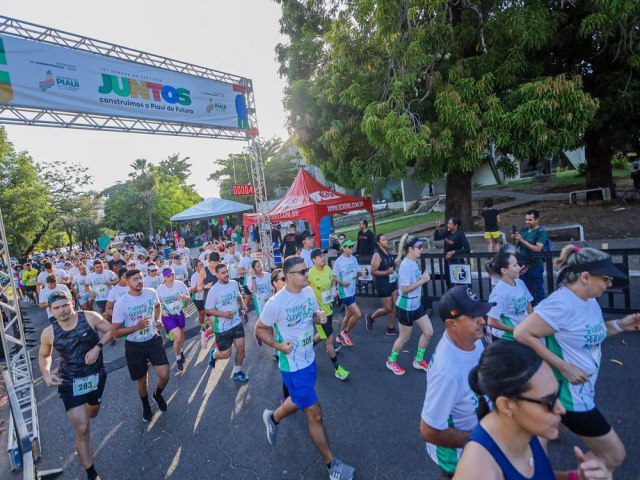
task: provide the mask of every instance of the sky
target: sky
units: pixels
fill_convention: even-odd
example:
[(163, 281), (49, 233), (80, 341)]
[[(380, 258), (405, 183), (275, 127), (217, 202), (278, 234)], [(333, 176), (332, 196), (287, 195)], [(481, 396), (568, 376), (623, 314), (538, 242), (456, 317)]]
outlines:
[[(271, 0), (157, 0), (153, 2), (112, 0), (105, 2), (66, 0), (59, 2), (40, 0), (3, 0), (1, 14), (5, 16), (207, 67), (252, 79), (259, 127), (262, 138), (279, 137), (286, 140), (286, 113), (282, 105), (284, 82), (278, 75), (274, 49), (278, 43), (286, 43), (286, 38), (279, 33), (280, 6)], [(226, 158), (228, 154), (241, 152), (247, 142), (208, 139), (25, 126), (6, 125), (8, 135), (17, 151), (26, 150), (36, 162), (52, 162), (63, 161), (79, 163), (87, 167), (94, 178), (93, 189), (100, 190), (127, 179), (130, 164), (137, 158), (144, 158), (155, 164), (175, 153), (191, 159), (192, 167), (189, 180), (203, 198), (219, 195), (218, 185), (206, 180), (216, 168), (214, 160)]]

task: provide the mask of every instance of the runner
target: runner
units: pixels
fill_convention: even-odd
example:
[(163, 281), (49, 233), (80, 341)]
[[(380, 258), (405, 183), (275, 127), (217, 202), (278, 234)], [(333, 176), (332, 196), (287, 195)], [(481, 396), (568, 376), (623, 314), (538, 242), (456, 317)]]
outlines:
[(315, 324), (317, 332), (314, 337), (314, 345), (325, 339), (326, 351), (335, 369), (335, 377), (343, 381), (349, 377), (350, 372), (338, 364), (337, 357), (333, 344), (333, 331), (332, 320), (333, 311), (332, 306), (334, 298), (332, 291), (335, 290), (336, 282), (331, 268), (326, 265), (322, 250), (318, 249), (314, 249), (311, 253), (311, 259), (314, 267), (309, 270), (309, 286), (313, 289), (316, 299), (321, 309), (327, 314), (327, 322), (323, 324)]
[[(213, 286), (219, 281), (216, 272), (216, 266), (219, 264), (220, 256), (218, 252), (211, 252), (208, 257), (208, 265), (204, 266), (199, 275), (197, 286), (197, 290), (203, 293), (203, 304), (205, 306), (208, 293)], [(208, 316), (209, 327), (201, 331), (201, 347), (206, 348), (208, 338), (213, 334), (213, 329), (212, 318)]]
[(92, 293), (95, 304), (100, 309), (100, 313), (106, 312), (106, 304), (109, 292), (112, 286), (118, 283), (118, 279), (115, 273), (110, 270), (105, 270), (102, 260), (98, 259), (94, 261), (94, 271), (87, 275), (85, 285), (85, 289), (90, 293)]
[(36, 298), (37, 292), (37, 279), (38, 273), (36, 269), (34, 269), (31, 262), (26, 262), (24, 265), (24, 269), (21, 273), (21, 279), (25, 290), (25, 294), (32, 304), (38, 304), (37, 297)]
[[(129, 291), (129, 288), (126, 276), (128, 270), (127, 267), (120, 267), (117, 273), (119, 282), (117, 285), (113, 286), (108, 295), (104, 313), (103, 315), (105, 319), (111, 323), (113, 314), (113, 307), (116, 301)], [(113, 347), (117, 343), (115, 338), (113, 338), (111, 344)]]
[[(266, 409), (263, 413), (263, 418), (266, 428), (268, 442), (272, 445), (276, 444), (278, 425), (284, 418), (293, 414), (303, 409), (307, 417), (309, 432), (312, 440), (327, 466), (330, 480), (352, 480), (355, 469), (333, 456), (322, 420), (322, 410), (315, 391), (317, 371), (313, 346), (314, 323), (324, 324), (327, 320), (327, 314), (319, 307), (312, 289), (308, 287), (308, 271), (301, 257), (290, 257), (284, 260), (283, 269), (287, 280), (284, 288), (267, 302), (260, 318), (256, 324), (256, 335), (263, 343), (280, 351), (280, 369), (283, 380), (291, 395), (274, 411)], [(276, 331), (275, 339), (271, 332), (271, 326)]]
[(244, 383), (250, 379), (242, 370), (242, 366), (245, 356), (244, 328), (241, 315), (242, 300), (237, 282), (229, 279), (229, 272), (227, 266), (223, 263), (216, 265), (216, 274), (219, 281), (210, 289), (205, 302), (205, 310), (207, 315), (213, 316), (213, 330), (216, 335), (216, 345), (210, 350), (208, 358), (210, 367), (214, 368), (217, 360), (230, 358), (232, 345), (236, 346), (235, 364), (233, 372), (233, 380)]
[(40, 290), (39, 299), (39, 304), (40, 308), (46, 309), (47, 317), (52, 324), (55, 320), (50, 309), (48, 300), (49, 296), (55, 292), (63, 292), (72, 295), (66, 285), (61, 284), (57, 283), (57, 278), (55, 274), (50, 274), (52, 275), (47, 276), (45, 286)]
[[(602, 359), (601, 344), (608, 337), (626, 331), (640, 331), (640, 313), (631, 314), (621, 319), (605, 322), (597, 298), (605, 292), (615, 278), (628, 278), (614, 266), (609, 255), (594, 248), (580, 248), (567, 244), (553, 264), (561, 268), (557, 281), (562, 286), (537, 305), (534, 310), (514, 331), (515, 340), (531, 347), (554, 369), (560, 385), (560, 400), (567, 411), (562, 417), (563, 424), (583, 440), (593, 455), (603, 460), (612, 473), (625, 459), (625, 449), (618, 435), (595, 404), (595, 387)], [(539, 339), (546, 337), (546, 347)]]
[[(178, 246), (177, 251), (181, 256), (185, 266), (191, 271), (194, 267), (191, 262), (191, 252), (190, 248), (186, 246), (185, 240), (183, 237), (179, 237)], [(177, 276), (177, 271), (176, 274)]]
[(54, 268), (52, 261), (46, 261), (44, 264), (44, 270), (37, 274), (37, 288), (38, 294), (47, 282), (47, 277), (51, 275), (56, 275), (59, 283), (64, 283), (68, 276), (67, 272), (60, 268)]
[(281, 245), (280, 246), (280, 250), (282, 253), (282, 258), (286, 260), (287, 257), (291, 256), (296, 255), (297, 251), (300, 241), (296, 226), (294, 223), (293, 223), (288, 226), (287, 233), (284, 237)]
[(198, 290), (198, 281), (200, 273), (204, 267), (203, 261), (197, 260), (195, 264), (196, 266), (195, 272), (191, 276), (190, 282), (192, 298), (198, 312), (198, 323), (200, 327), (200, 344), (201, 348), (206, 348), (207, 340), (206, 332), (207, 328), (205, 319), (204, 300), (204, 293), (202, 290)]
[(244, 296), (243, 303), (245, 310), (248, 310), (248, 304), (252, 296), (250, 276), (251, 276), (251, 266), (254, 260), (251, 255), (251, 247), (245, 244), (243, 255), (244, 255), (240, 261), (238, 268), (238, 273), (242, 278), (242, 289)]
[(147, 276), (148, 273), (147, 268), (147, 263), (149, 263), (145, 261), (146, 257), (144, 253), (140, 253), (137, 255), (137, 259), (135, 263), (135, 267), (133, 268), (140, 270), (143, 276)]
[(157, 377), (157, 387), (152, 396), (160, 411), (166, 412), (168, 407), (162, 393), (168, 383), (170, 374), (169, 363), (157, 329), (163, 327), (160, 319), (161, 308), (156, 291), (143, 287), (143, 280), (140, 270), (134, 269), (127, 272), (126, 276), (129, 286), (129, 292), (122, 297), (115, 303), (112, 322), (115, 338), (126, 336), (125, 347), (125, 355), (129, 372), (132, 380), (137, 382), (137, 389), (143, 405), (143, 422), (149, 422), (152, 418), (152, 413), (148, 397), (148, 368), (147, 363), (153, 364)]
[(300, 239), (302, 244), (302, 248), (300, 251), (300, 255), (303, 259), (307, 268), (311, 269), (314, 265), (311, 256), (312, 251), (313, 241), (314, 234), (310, 233), (311, 232), (304, 230), (300, 235)]
[(399, 335), (393, 345), (391, 353), (386, 362), (387, 368), (397, 375), (402, 375), (406, 372), (397, 362), (397, 358), (402, 349), (411, 336), (413, 324), (417, 325), (421, 332), (416, 355), (413, 362), (413, 369), (427, 371), (428, 365), (424, 358), (426, 348), (433, 334), (433, 327), (422, 303), (422, 286), (430, 280), (429, 271), (421, 272), (417, 263), (422, 252), (422, 241), (417, 237), (408, 236), (406, 233), (401, 239), (399, 246), (399, 252), (396, 262), (404, 256), (399, 268), (398, 283), (399, 294), (396, 304), (398, 309)]
[(173, 345), (176, 356), (176, 374), (182, 374), (184, 370), (185, 357), (182, 349), (184, 341), (184, 332), (186, 319), (183, 310), (189, 299), (189, 291), (184, 283), (176, 279), (175, 271), (170, 267), (164, 269), (162, 273), (166, 281), (157, 288), (157, 294), (162, 306), (162, 322), (167, 332), (170, 333), (173, 339)]
[(235, 246), (232, 242), (228, 242), (225, 244), (226, 252), (223, 258), (222, 263), (226, 264), (229, 274), (229, 279), (236, 281), (239, 285), (240, 281), (240, 274), (238, 269), (241, 261), (242, 257), (239, 253), (235, 251)]
[[(59, 395), (62, 400), (70, 422), (74, 428), (76, 452), (89, 480), (99, 480), (94, 463), (90, 432), (90, 420), (98, 416), (107, 376), (103, 365), (102, 350), (104, 343), (110, 341), (112, 334), (111, 326), (100, 315), (93, 312), (76, 312), (73, 307), (70, 295), (65, 292), (56, 292), (48, 297), (49, 306), (55, 319), (54, 323), (43, 330), (40, 343), (38, 362), (44, 381), (49, 387), (57, 386)], [(60, 364), (57, 375), (51, 372), (52, 352), (55, 347), (60, 359)], [(98, 331), (104, 334), (101, 341)]]
[(426, 443), (427, 453), (440, 469), (444, 476), (452, 477), (464, 446), (472, 430), (478, 422), (476, 411), (478, 404), (477, 395), (472, 391), (468, 381), (469, 373), (477, 364), (484, 348), (480, 339), (484, 336), (485, 315), (491, 307), (491, 303), (479, 301), (474, 291), (464, 286), (456, 286), (444, 294), (439, 303), (439, 315), (445, 325), (445, 332), (437, 346), (430, 362), (427, 374), (427, 386), (420, 424), (420, 435)]
[(352, 254), (352, 248), (356, 243), (350, 240), (346, 240), (341, 243), (342, 254), (336, 260), (333, 267), (333, 272), (338, 288), (339, 297), (345, 306), (345, 314), (342, 322), (341, 329), (336, 338), (337, 342), (345, 346), (354, 346), (350, 331), (361, 318), (361, 312), (356, 302), (356, 283), (359, 266), (357, 261)]
[(189, 280), (188, 268), (182, 261), (182, 256), (178, 253), (174, 253), (174, 260), (171, 266), (175, 273), (175, 278), (176, 280), (186, 284)]
[(253, 295), (254, 305), (257, 317), (259, 318), (263, 310), (264, 306), (272, 294), (271, 276), (270, 272), (264, 270), (263, 263), (257, 259), (252, 261), (250, 268), (248, 284), (250, 285), (250, 290)]
[(388, 325), (386, 328), (386, 335), (398, 335), (398, 331), (395, 327), (396, 305), (398, 295), (397, 284), (398, 275), (396, 271), (394, 258), (389, 254), (389, 244), (386, 235), (382, 234), (378, 234), (376, 239), (377, 241), (377, 246), (371, 260), (371, 273), (374, 278), (376, 292), (382, 302), (382, 307), (373, 312), (365, 315), (365, 326), (368, 331), (372, 331), (373, 324), (376, 319), (383, 316), (388, 315)]
[(496, 304), (488, 313), (488, 321), (494, 340), (508, 340), (513, 341), (513, 329), (532, 312), (531, 302), (533, 298), (523, 281), (519, 278), (521, 270), (516, 256), (512, 253), (500, 252), (485, 266), (490, 275), (499, 275), (499, 282), (492, 290), (488, 300)]
[(73, 284), (77, 294), (78, 298), (78, 303), (81, 310), (93, 310), (91, 294), (87, 290), (85, 287), (86, 283), (86, 277), (88, 273), (86, 265), (83, 263), (79, 263), (78, 270), (78, 274), (73, 276)]
[(147, 266), (147, 270), (148, 274), (144, 279), (144, 287), (149, 288), (155, 290), (162, 284), (163, 278), (158, 273), (158, 269), (159, 269), (158, 265), (154, 262), (150, 262)]

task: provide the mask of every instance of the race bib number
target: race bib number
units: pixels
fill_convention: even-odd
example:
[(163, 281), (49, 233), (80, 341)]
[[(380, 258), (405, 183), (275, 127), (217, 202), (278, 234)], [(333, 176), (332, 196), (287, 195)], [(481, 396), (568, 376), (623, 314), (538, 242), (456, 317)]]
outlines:
[(398, 278), (398, 274), (395, 272), (394, 272), (389, 275), (389, 282), (392, 283), (396, 282)]
[(181, 312), (183, 307), (183, 302), (184, 301), (180, 300), (178, 301), (172, 302), (166, 305), (166, 308), (169, 314), (175, 315)]
[(108, 291), (108, 286), (104, 284), (99, 284), (94, 287), (96, 295), (100, 297), (105, 296), (107, 295)]
[(98, 389), (99, 381), (99, 374), (94, 374), (89, 376), (73, 380), (73, 396), (78, 396), (87, 394)]
[(308, 335), (301, 337), (299, 343), (302, 348), (312, 348), (313, 344), (313, 335), (312, 333)]
[(329, 290), (321, 293), (321, 299), (323, 304), (328, 304), (332, 303), (334, 299), (333, 298), (332, 292)]

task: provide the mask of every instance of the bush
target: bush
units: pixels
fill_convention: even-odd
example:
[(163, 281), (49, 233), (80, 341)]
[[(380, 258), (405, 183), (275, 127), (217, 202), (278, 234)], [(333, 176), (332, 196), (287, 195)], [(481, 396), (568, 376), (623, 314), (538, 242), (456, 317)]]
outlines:
[(611, 159), (612, 167), (615, 169), (628, 169), (629, 167), (629, 163), (628, 159), (624, 156), (620, 155), (616, 155)]
[(585, 177), (586, 177), (587, 171), (587, 162), (585, 161), (579, 165), (577, 169), (578, 175), (578, 176)]

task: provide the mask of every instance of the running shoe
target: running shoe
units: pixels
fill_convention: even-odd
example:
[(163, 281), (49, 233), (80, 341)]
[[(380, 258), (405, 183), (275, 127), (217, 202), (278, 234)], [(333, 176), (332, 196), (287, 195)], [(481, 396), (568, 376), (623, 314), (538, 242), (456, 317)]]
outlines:
[(354, 468), (346, 464), (339, 459), (334, 457), (331, 464), (330, 468), (328, 468), (330, 480), (352, 480), (355, 472)]
[(341, 346), (346, 346), (347, 344), (345, 340), (344, 340), (342, 336), (342, 332), (341, 332), (336, 335), (336, 342)]
[(342, 344), (338, 343), (335, 345), (334, 346), (334, 350), (336, 353), (341, 350), (342, 346)]
[(206, 348), (207, 346), (208, 337), (207, 332), (206, 330), (202, 330), (200, 333), (200, 345), (202, 349)]
[(346, 380), (349, 376), (350, 372), (346, 370), (341, 366), (337, 366), (339, 367), (335, 370), (335, 377), (342, 381)]
[(233, 378), (234, 381), (237, 381), (243, 383), (247, 382), (249, 379), (249, 378), (244, 372), (240, 371), (241, 372), (234, 373)]
[(365, 326), (367, 330), (368, 331), (372, 331), (372, 328), (374, 320), (372, 317), (371, 313), (369, 313), (365, 315)]
[(344, 345), (349, 346), (354, 346), (354, 343), (351, 337), (349, 332), (345, 331), (344, 331), (342, 332), (341, 333), (342, 337), (345, 342)]
[(174, 339), (173, 335), (169, 332), (167, 330), (166, 335), (167, 339), (170, 341), (174, 341)]
[(215, 348), (211, 348), (211, 349), (208, 356), (208, 363), (211, 369), (215, 368), (215, 363), (216, 361), (215, 356), (215, 352), (216, 352)]
[(397, 362), (390, 362), (388, 359), (386, 363), (387, 368), (391, 371), (396, 375), (405, 375), (405, 371), (402, 367), (401, 368)]
[(184, 350), (182, 353), (181, 351), (180, 357), (183, 363), (185, 363), (186, 360), (185, 359)]
[(386, 335), (388, 336), (392, 336), (400, 334), (396, 328), (391, 328), (387, 327), (386, 330)]
[(427, 371), (428, 369), (428, 365), (426, 361), (424, 359), (419, 362), (417, 362), (414, 358), (413, 364), (413, 368), (419, 370)]
[(152, 418), (152, 413), (150, 405), (148, 404), (144, 405), (143, 403), (143, 413), (142, 417), (144, 422), (150, 422)]
[(276, 445), (276, 438), (278, 427), (272, 418), (273, 411), (265, 409), (263, 413), (263, 420), (265, 424), (266, 428), (267, 439), (270, 445)]
[(176, 375), (181, 375), (183, 372), (184, 374), (184, 361), (181, 359), (177, 359), (176, 362)]
[(168, 406), (165, 400), (160, 393), (158, 395), (156, 391), (152, 396), (153, 399), (157, 405), (159, 410), (162, 412), (166, 412), (168, 408)]

